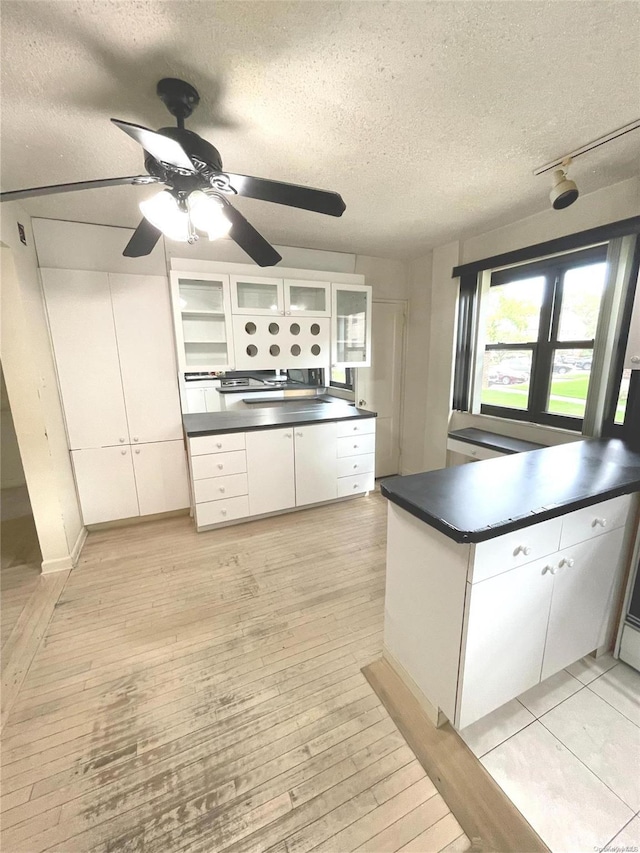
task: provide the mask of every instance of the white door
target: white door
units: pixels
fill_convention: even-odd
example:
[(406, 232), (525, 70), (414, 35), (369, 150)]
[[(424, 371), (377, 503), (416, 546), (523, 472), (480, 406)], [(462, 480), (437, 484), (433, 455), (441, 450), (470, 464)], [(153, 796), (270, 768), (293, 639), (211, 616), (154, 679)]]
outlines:
[(376, 477), (393, 475), (399, 472), (402, 371), (404, 345), (405, 308), (402, 302), (373, 302), (372, 314), (372, 358), (370, 367), (356, 370), (356, 402), (363, 408), (377, 412), (376, 437), (376, 460), (375, 473)]
[(85, 525), (138, 516), (139, 510), (133, 467), (131, 448), (128, 446), (78, 450), (71, 453), (83, 518)]
[(458, 728), (464, 728), (519, 694), (539, 683), (554, 579), (552, 574), (544, 569), (548, 561), (544, 559), (517, 568), (476, 584), (468, 584), (465, 611), (465, 625), (462, 654), (462, 681), (459, 685), (456, 722)]
[(119, 275), (109, 274), (122, 381), (131, 442), (138, 443), (177, 440), (182, 437), (182, 427), (170, 298), (167, 280), (163, 276)]
[(562, 550), (556, 562), (560, 566), (554, 578), (553, 597), (550, 614), (542, 675), (544, 679), (573, 663), (605, 643), (611, 613), (614, 609), (620, 571), (620, 558), (625, 528), (620, 528), (586, 542)]
[(108, 278), (107, 273), (43, 268), (41, 272), (68, 435), (70, 450), (129, 444), (129, 436)]
[(140, 513), (142, 516), (185, 508), (189, 506), (189, 491), (186, 453), (183, 440), (144, 444), (132, 447), (133, 461)]
[(295, 468), (296, 506), (331, 500), (337, 498), (337, 423), (310, 425), (295, 427)]
[(249, 505), (251, 515), (274, 512), (292, 507), (296, 505), (295, 485), (293, 427), (289, 428), (251, 431), (246, 433), (246, 441)]

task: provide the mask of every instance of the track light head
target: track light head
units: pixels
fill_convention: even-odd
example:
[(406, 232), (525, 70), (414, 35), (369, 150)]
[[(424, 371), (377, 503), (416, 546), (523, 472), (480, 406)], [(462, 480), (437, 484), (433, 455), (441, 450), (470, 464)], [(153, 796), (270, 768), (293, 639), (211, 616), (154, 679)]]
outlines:
[(575, 182), (567, 178), (564, 169), (556, 169), (553, 174), (553, 185), (550, 194), (550, 198), (553, 208), (557, 210), (563, 209), (569, 206), (575, 202), (579, 196), (579, 192)]

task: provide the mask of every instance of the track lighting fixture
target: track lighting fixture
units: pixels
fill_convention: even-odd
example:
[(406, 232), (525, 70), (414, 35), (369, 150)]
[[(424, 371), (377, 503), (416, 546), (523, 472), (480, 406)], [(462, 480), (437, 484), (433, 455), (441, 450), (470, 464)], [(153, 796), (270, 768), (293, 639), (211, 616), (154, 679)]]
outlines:
[[(550, 194), (550, 198), (553, 208), (557, 210), (563, 209), (569, 206), (575, 202), (579, 196), (579, 192), (575, 182), (567, 178), (566, 172), (564, 168), (560, 168), (553, 172), (553, 185)], [(568, 166), (570, 161), (569, 160), (562, 162), (564, 167)]]

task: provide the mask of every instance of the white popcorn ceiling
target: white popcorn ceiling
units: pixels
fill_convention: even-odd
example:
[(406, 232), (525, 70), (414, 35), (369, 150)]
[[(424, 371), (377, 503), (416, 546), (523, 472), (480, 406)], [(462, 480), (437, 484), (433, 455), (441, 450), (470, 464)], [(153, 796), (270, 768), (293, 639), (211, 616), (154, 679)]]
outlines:
[[(144, 170), (141, 149), (108, 121), (111, 116), (156, 128), (174, 123), (154, 92), (161, 76), (183, 77), (198, 88), (202, 103), (186, 125), (215, 144), (230, 171), (341, 191), (347, 211), (339, 220), (248, 199), (234, 202), (272, 243), (411, 259), (446, 241), (482, 232), (547, 208), (550, 178), (532, 176), (532, 169), (638, 117), (640, 110), (640, 5), (636, 2), (309, 2), (145, 2), (2, 0), (2, 189), (138, 174)], [(134, 227), (141, 217), (136, 203), (153, 189), (122, 187), (39, 199), (24, 204), (32, 215)], [(640, 130), (577, 160), (570, 172), (584, 194), (639, 173)]]

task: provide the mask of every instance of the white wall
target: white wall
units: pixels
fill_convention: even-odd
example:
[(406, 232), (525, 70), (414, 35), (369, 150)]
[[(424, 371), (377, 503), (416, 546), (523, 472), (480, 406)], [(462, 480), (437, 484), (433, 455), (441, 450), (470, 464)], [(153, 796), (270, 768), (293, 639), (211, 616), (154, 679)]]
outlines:
[(0, 371), (0, 434), (1, 438), (0, 445), (0, 485), (2, 489), (9, 489), (24, 485), (26, 482), (12, 416), (4, 378), (4, 373)]
[[(1, 231), (3, 272), (2, 279), (2, 364), (43, 559), (43, 571), (70, 567), (72, 552), (84, 534), (71, 466), (36, 259), (35, 246), (30, 217), (17, 203), (2, 205)], [(18, 221), (25, 227), (27, 246), (20, 243), (17, 226)]]
[[(548, 210), (489, 232), (435, 249), (432, 254), (410, 264), (409, 280), (410, 300), (407, 376), (413, 378), (406, 385), (414, 400), (405, 399), (405, 423), (403, 431), (402, 473), (443, 467), (446, 463), (446, 436), (447, 430), (474, 426), (545, 444), (553, 444), (575, 440), (575, 433), (544, 427), (483, 416), (451, 412), (450, 405), (456, 325), (457, 282), (450, 277), (453, 266), (506, 252), (640, 214), (640, 178), (633, 178), (582, 197), (572, 206), (563, 211)], [(429, 348), (428, 357), (422, 351), (426, 340)], [(427, 367), (425, 384), (424, 377), (425, 363)]]

